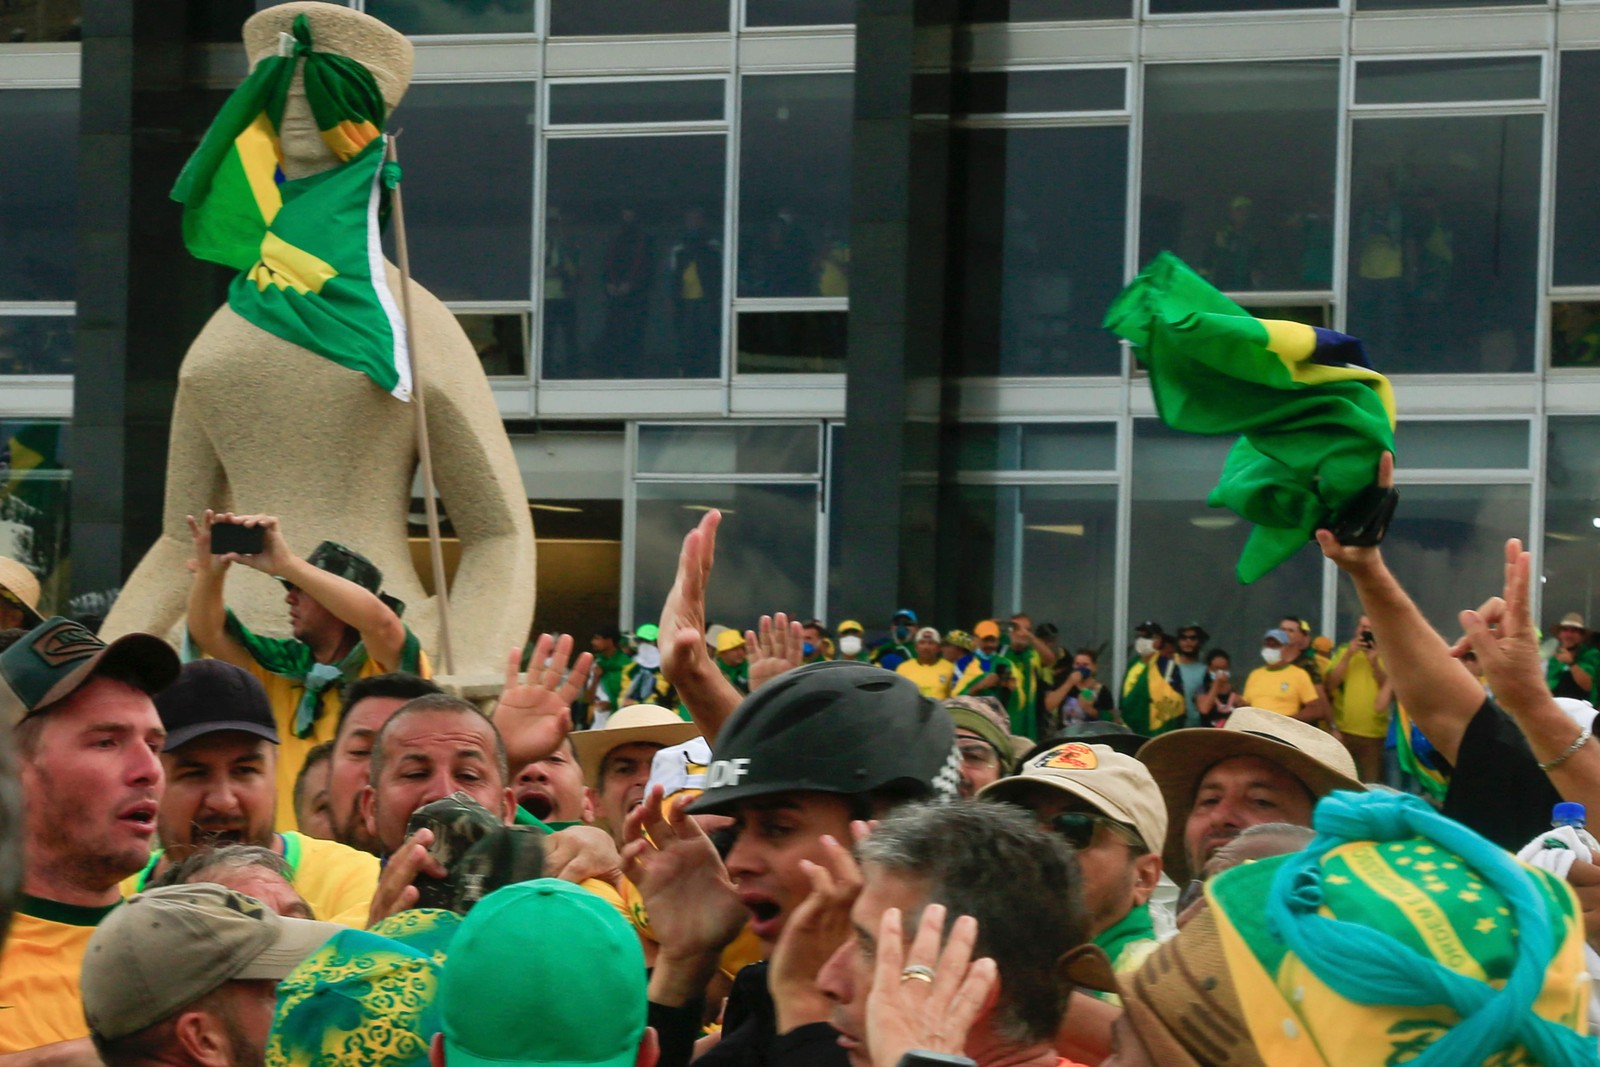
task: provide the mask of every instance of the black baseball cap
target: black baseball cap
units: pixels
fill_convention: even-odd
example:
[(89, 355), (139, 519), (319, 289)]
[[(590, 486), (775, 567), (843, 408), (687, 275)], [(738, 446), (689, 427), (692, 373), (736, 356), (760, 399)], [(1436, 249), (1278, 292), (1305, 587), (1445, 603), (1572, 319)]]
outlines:
[(1137, 624), (1134, 628), (1134, 633), (1147, 636), (1159, 636), (1164, 635), (1164, 631), (1160, 623), (1148, 620)]
[(114, 672), (154, 697), (178, 676), (179, 662), (176, 652), (157, 636), (140, 633), (128, 634), (108, 644), (79, 623), (57, 616), (43, 621), (0, 654), (0, 718), (12, 726), (63, 701), (98, 674)]
[(246, 670), (221, 660), (201, 659), (183, 665), (176, 681), (155, 697), (156, 706), (167, 733), (162, 751), (170, 752), (202, 736), (215, 732), (234, 731), (251, 734), (277, 744), (279, 737), (269, 700), (262, 684)]

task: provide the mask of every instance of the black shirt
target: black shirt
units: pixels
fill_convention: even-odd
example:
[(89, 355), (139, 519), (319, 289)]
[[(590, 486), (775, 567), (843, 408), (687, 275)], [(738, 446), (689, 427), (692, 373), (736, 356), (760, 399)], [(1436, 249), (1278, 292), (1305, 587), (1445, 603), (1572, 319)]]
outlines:
[(1539, 765), (1518, 725), (1491, 700), (1486, 698), (1469, 724), (1460, 745), (1442, 811), (1512, 853), (1518, 851), (1534, 837), (1550, 828), (1553, 806), (1563, 799)]
[[(722, 1039), (694, 1063), (700, 1067), (848, 1067), (848, 1056), (837, 1043), (838, 1032), (827, 1023), (806, 1024), (780, 1036), (776, 1031), (775, 1006), (767, 984), (768, 963), (762, 961), (743, 968), (734, 979), (723, 1016)], [(686, 1067), (698, 1029), (701, 1005), (697, 1002), (678, 1009), (649, 1004), (649, 1024), (658, 1030), (662, 1053), (658, 1067)]]

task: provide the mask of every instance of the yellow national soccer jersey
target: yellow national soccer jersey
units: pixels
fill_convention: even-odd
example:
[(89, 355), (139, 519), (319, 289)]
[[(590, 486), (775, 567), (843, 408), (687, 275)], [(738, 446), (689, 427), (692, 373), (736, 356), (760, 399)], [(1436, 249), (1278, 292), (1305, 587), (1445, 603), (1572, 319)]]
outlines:
[(1277, 669), (1257, 668), (1249, 675), (1242, 695), (1247, 705), (1292, 717), (1318, 698), (1318, 692), (1309, 674), (1299, 666), (1289, 665)]
[(896, 666), (896, 672), (908, 678), (916, 684), (923, 695), (931, 699), (940, 700), (950, 696), (956, 680), (955, 664), (941, 658), (931, 665), (925, 665), (915, 660), (909, 660)]
[(89, 939), (99, 921), (117, 905), (95, 908), (67, 905), (23, 895), (0, 953), (0, 1054), (16, 1053), (45, 1045), (89, 1036), (80, 994), (80, 972)]

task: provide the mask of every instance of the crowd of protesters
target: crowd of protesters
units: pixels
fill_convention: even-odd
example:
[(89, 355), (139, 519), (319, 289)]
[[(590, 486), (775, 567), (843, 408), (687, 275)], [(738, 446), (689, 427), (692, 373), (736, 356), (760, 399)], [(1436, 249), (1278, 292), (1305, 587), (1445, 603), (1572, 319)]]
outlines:
[[(1546, 650), (1529, 611), (1529, 554), (1508, 542), (1503, 590), (1461, 617), (1463, 636), (1452, 645), (1427, 624), (1374, 547), (1353, 547), (1319, 531), (1320, 549), (1352, 580), (1364, 613), (1347, 643), (1320, 642), (1298, 617), (1263, 620), (1259, 665), (1240, 672), (1200, 625), (1140, 624), (1125, 677), (1101, 678), (1099, 649), (1064, 649), (1054, 629), (1021, 614), (940, 633), (903, 608), (877, 642), (860, 623), (766, 617), (745, 633), (708, 623), (718, 513), (688, 533), (659, 623), (594, 635), (588, 652), (550, 634), (507, 654), (505, 684), (488, 710), (443, 690), (375, 566), (332, 541), (298, 556), (273, 517), (205, 513), (194, 520), (188, 663), (161, 637), (135, 633), (107, 643), (71, 619), (40, 617), (24, 573), (0, 572), (0, 995), (0, 1064), (527, 1064), (586, 1067), (1067, 1067), (1076, 1064), (1595, 1064), (1593, 975), (1600, 971), (1600, 850), (1584, 825), (1600, 794), (1593, 698), (1600, 662), (1579, 616), (1566, 617)], [(226, 609), (226, 575), (243, 564), (286, 584), (292, 638), (258, 636)], [(264, 548), (251, 556), (211, 551), (216, 523), (260, 528)]]

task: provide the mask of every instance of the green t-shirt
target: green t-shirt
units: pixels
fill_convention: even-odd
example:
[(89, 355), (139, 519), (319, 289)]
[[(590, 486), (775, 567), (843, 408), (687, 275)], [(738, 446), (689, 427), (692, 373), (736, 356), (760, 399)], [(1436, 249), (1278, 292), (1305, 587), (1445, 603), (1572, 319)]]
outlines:
[(607, 696), (612, 707), (617, 707), (621, 697), (623, 685), (622, 680), (623, 670), (633, 663), (632, 657), (619, 649), (614, 652), (595, 657), (595, 666), (600, 676), (599, 684)]

